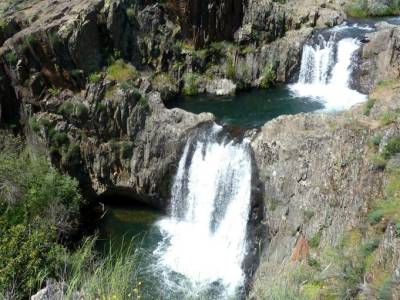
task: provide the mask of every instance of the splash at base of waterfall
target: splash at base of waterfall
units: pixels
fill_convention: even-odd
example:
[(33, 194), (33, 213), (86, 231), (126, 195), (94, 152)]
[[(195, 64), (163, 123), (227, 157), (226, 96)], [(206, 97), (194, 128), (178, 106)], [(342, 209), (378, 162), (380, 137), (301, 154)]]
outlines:
[[(354, 105), (365, 101), (368, 97), (350, 88), (353, 58), (355, 53), (360, 47), (359, 43), (357, 39), (347, 38), (340, 40), (336, 45), (333, 34), (328, 42), (323, 41), (322, 45), (317, 45), (315, 48), (309, 45), (304, 45), (300, 74), (298, 83), (290, 86), (291, 91), (297, 96), (302, 97), (309, 97), (322, 102), (328, 111), (337, 111), (347, 109)], [(336, 60), (335, 57), (335, 49), (336, 51)]]
[[(243, 285), (245, 277), (242, 265), (247, 250), (246, 235), (250, 208), (251, 188), (251, 159), (248, 141), (237, 142), (221, 137), (222, 127), (215, 125), (194, 138), (189, 140), (184, 150), (172, 188), (171, 211), (169, 217), (158, 222), (159, 227), (164, 237), (155, 252), (159, 265), (163, 266), (165, 282), (169, 281), (171, 273), (179, 274), (185, 278), (184, 283), (190, 286), (191, 297), (196, 297), (211, 286), (221, 286), (224, 294), (214, 298), (208, 294), (206, 299), (222, 299), (234, 296), (238, 288)], [(176, 281), (170, 283), (176, 285)]]

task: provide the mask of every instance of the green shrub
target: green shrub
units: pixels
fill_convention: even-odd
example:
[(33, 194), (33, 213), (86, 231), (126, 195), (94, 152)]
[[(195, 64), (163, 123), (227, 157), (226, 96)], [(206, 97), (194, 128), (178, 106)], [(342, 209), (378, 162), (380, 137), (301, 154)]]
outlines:
[(184, 76), (184, 83), (183, 94), (187, 96), (192, 96), (198, 94), (198, 86), (197, 88), (198, 83), (199, 75), (195, 73), (189, 73)]
[[(40, 288), (45, 279), (52, 278), (57, 279), (61, 274), (57, 271), (60, 264), (60, 259), (64, 254), (66, 250), (58, 241), (65, 239), (77, 224), (77, 217), (79, 213), (81, 198), (78, 191), (78, 183), (69, 177), (61, 174), (52, 168), (44, 158), (33, 158), (19, 146), (15, 147), (3, 147), (0, 153), (0, 212), (0, 295), (5, 295), (11, 299), (25, 299)], [(15, 143), (19, 143), (17, 139)]]
[(86, 119), (88, 115), (88, 108), (82, 103), (80, 103), (75, 106), (75, 113), (76, 117), (82, 120)]
[(38, 290), (46, 277), (55, 275), (55, 270), (58, 263), (58, 257), (62, 250), (56, 243), (54, 231), (50, 228), (37, 228), (23, 224), (20, 224), (9, 227), (0, 225), (0, 231), (2, 231), (0, 238), (0, 294), (4, 295), (8, 295), (9, 299), (20, 299)]
[(384, 126), (388, 125), (392, 123), (396, 120), (397, 116), (397, 113), (391, 111), (387, 111), (382, 114), (379, 119), (381, 125)]
[(129, 141), (123, 141), (121, 144), (121, 155), (123, 159), (127, 159), (131, 157), (133, 152), (133, 143)]
[(65, 165), (73, 168), (78, 166), (80, 165), (81, 157), (80, 146), (76, 144), (69, 145), (67, 153), (63, 156), (63, 164)]
[(38, 133), (40, 131), (40, 127), (41, 128), (39, 123), (36, 117), (32, 116), (29, 120), (30, 129), (31, 128), (33, 132)]
[(311, 248), (317, 248), (319, 246), (321, 238), (321, 232), (316, 233), (311, 239), (310, 238), (309, 244)]
[(52, 96), (57, 96), (61, 93), (61, 89), (60, 88), (56, 88), (52, 87), (53, 88), (49, 88), (48, 91)]
[(369, 145), (373, 146), (374, 147), (378, 147), (380, 144), (383, 137), (383, 134), (381, 133), (377, 133), (373, 135), (369, 140)]
[(8, 64), (12, 66), (16, 65), (16, 64), (18, 60), (16, 53), (14, 51), (10, 51), (5, 54), (5, 58)]
[(372, 98), (369, 98), (365, 105), (364, 111), (364, 115), (369, 116), (370, 113), (375, 104), (376, 100)]
[(390, 139), (389, 140), (385, 146), (383, 151), (382, 155), (384, 159), (388, 159), (392, 157), (394, 155), (400, 152), (400, 137), (394, 137)]
[(374, 225), (378, 224), (381, 220), (383, 216), (383, 212), (382, 211), (378, 209), (379, 210), (372, 211), (372, 212), (368, 214), (368, 221), (373, 225)]
[(270, 64), (264, 68), (264, 69), (261, 76), (260, 85), (261, 88), (265, 89), (269, 88), (275, 84), (276, 76), (275, 72)]
[(378, 291), (378, 295), (377, 299), (380, 300), (388, 300), (393, 299), (392, 296), (392, 292), (391, 290), (393, 282), (392, 277), (391, 279), (389, 275), (383, 282), (381, 286), (379, 287)]
[(56, 131), (52, 131), (50, 135), (50, 140), (53, 145), (59, 148), (65, 145), (68, 145), (69, 143), (69, 139), (67, 134), (63, 132)]
[(347, 5), (346, 12), (348, 16), (359, 18), (364, 18), (368, 16), (368, 11), (366, 7), (361, 4), (352, 4), (348, 6)]
[(89, 81), (92, 83), (96, 83), (100, 82), (100, 81), (102, 78), (101, 73), (96, 72), (89, 75)]
[(372, 239), (367, 241), (362, 245), (361, 252), (364, 257), (366, 257), (372, 253), (378, 248), (380, 243), (380, 239), (378, 238), (374, 238)]
[(136, 70), (133, 66), (129, 64), (124, 62), (122, 59), (118, 59), (109, 66), (106, 71), (107, 75), (107, 77), (111, 80), (115, 80), (119, 82), (125, 82), (129, 80), (135, 80), (138, 76), (138, 74)]
[(233, 58), (228, 57), (227, 59), (226, 66), (226, 75), (228, 79), (234, 80), (236, 77), (236, 67), (232, 59)]

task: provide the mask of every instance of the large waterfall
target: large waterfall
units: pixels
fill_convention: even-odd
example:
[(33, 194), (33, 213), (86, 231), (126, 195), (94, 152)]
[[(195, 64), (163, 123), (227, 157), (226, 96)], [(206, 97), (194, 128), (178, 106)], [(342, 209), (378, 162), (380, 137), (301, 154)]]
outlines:
[(337, 30), (334, 30), (327, 41), (322, 35), (318, 35), (318, 42), (314, 45), (306, 44), (303, 48), (303, 52), (298, 83), (291, 86), (291, 90), (298, 96), (303, 97), (310, 97), (323, 102), (326, 110), (337, 110), (348, 109), (354, 104), (362, 102), (366, 100), (366, 96), (350, 88), (352, 70), (354, 56), (360, 45), (358, 39), (354, 38), (343, 38), (338, 41)]
[[(170, 272), (185, 276), (191, 295), (186, 297), (196, 299), (203, 291), (216, 284), (223, 287), (225, 297), (219, 294), (215, 299), (221, 299), (232, 296), (243, 283), (244, 277), (242, 266), (243, 260), (246, 254), (246, 231), (250, 207), (251, 185), (251, 160), (248, 141), (239, 142), (223, 138), (222, 129), (218, 124), (214, 126), (193, 137), (188, 141), (181, 158), (173, 185), (170, 217), (160, 221), (158, 224), (164, 237), (156, 251), (161, 265)], [(214, 298), (208, 295), (207, 299)]]

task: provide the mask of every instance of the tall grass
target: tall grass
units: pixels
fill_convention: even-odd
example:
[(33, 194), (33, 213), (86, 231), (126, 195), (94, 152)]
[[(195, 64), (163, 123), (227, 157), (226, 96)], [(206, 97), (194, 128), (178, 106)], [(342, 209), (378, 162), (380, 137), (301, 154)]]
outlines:
[(113, 248), (111, 243), (107, 254), (103, 256), (96, 255), (94, 250), (96, 239), (92, 237), (85, 240), (81, 248), (65, 259), (67, 259), (65, 273), (65, 278), (63, 283), (66, 287), (65, 298), (70, 300), (77, 292), (85, 299), (134, 299), (138, 298), (140, 291), (138, 287), (140, 283), (137, 276), (138, 272), (139, 259), (136, 251), (134, 250), (133, 241), (127, 245), (123, 245), (118, 249)]

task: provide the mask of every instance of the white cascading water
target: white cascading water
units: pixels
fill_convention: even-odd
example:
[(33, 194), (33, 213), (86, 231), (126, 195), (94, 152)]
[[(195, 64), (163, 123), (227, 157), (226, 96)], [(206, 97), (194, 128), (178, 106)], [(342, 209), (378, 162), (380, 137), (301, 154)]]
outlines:
[(246, 253), (246, 231), (250, 207), (251, 187), (251, 160), (248, 141), (240, 143), (222, 141), (218, 143), (217, 136), (223, 129), (215, 124), (212, 129), (201, 137), (188, 141), (178, 167), (172, 190), (171, 209), (171, 216), (158, 223), (164, 238), (156, 251), (160, 264), (170, 270), (183, 275), (192, 283), (191, 292), (195, 293), (196, 289), (200, 290), (215, 282), (222, 284), (228, 293), (234, 293), (236, 288), (242, 284), (244, 279), (244, 273), (242, 269), (242, 263)]
[(355, 52), (359, 49), (360, 45), (357, 39), (349, 38), (345, 38), (336, 43), (334, 33), (327, 42), (323, 37), (319, 36), (320, 42), (318, 46), (304, 45), (300, 73), (298, 83), (291, 86), (291, 90), (298, 96), (303, 97), (309, 97), (324, 103), (326, 110), (333, 111), (347, 109), (356, 104), (366, 100), (366, 96), (350, 88), (350, 84), (352, 69), (352, 63)]

